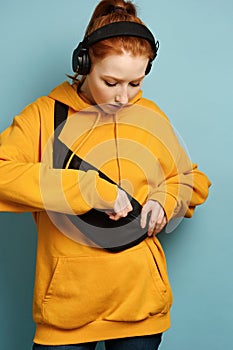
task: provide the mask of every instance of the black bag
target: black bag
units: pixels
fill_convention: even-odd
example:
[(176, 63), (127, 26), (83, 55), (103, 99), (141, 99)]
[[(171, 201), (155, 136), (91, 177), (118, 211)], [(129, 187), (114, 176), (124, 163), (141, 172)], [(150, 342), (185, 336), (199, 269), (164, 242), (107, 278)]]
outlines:
[[(89, 239), (100, 247), (112, 252), (116, 252), (124, 250), (137, 245), (147, 237), (148, 223), (143, 230), (140, 225), (140, 216), (142, 207), (138, 201), (127, 194), (130, 200), (133, 209), (127, 216), (116, 221), (109, 219), (108, 215), (103, 211), (95, 209), (92, 209), (86, 213), (81, 215), (66, 215), (69, 220)], [(53, 167), (61, 169), (66, 167), (66, 165), (72, 154), (72, 151), (63, 143), (58, 138), (68, 114), (68, 106), (58, 101), (55, 101), (54, 118), (54, 132), (53, 155)], [(74, 154), (68, 168), (81, 170), (83, 171), (94, 170), (98, 172), (100, 177), (111, 183), (116, 184), (110, 178), (93, 166)]]

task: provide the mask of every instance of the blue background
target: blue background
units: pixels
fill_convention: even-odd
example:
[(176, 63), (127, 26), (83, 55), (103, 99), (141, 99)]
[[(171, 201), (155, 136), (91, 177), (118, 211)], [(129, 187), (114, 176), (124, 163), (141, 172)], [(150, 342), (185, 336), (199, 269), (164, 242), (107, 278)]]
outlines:
[[(168, 116), (185, 141), (192, 159), (208, 175), (212, 182), (210, 195), (206, 203), (197, 209), (193, 218), (183, 220), (177, 229), (170, 234), (162, 233), (160, 238), (166, 253), (170, 279), (174, 296), (174, 303), (171, 314), (172, 326), (164, 337), (160, 350), (214, 350), (231, 349), (233, 340), (233, 294), (232, 261), (233, 250), (232, 209), (232, 194), (233, 164), (232, 159), (233, 129), (233, 43), (232, 39), (233, 27), (233, 0), (166, 0), (138, 0), (139, 15), (160, 40), (160, 53), (151, 73), (144, 81), (144, 96), (155, 100)], [(66, 79), (65, 73), (71, 73), (71, 53), (77, 43), (81, 40), (91, 13), (98, 1), (90, 0), (83, 1), (71, 0), (43, 0), (37, 1), (25, 0), (17, 1), (10, 0), (1, 3), (0, 22), (0, 43), (1, 53), (0, 76), (0, 131), (9, 125), (14, 115), (21, 111), (23, 107), (41, 95), (46, 94), (55, 86)], [(1, 348), (8, 350), (30, 350), (34, 329), (31, 313), (36, 247), (36, 229), (30, 213), (18, 214), (0, 213), (0, 330)], [(102, 349), (101, 343), (97, 349)]]

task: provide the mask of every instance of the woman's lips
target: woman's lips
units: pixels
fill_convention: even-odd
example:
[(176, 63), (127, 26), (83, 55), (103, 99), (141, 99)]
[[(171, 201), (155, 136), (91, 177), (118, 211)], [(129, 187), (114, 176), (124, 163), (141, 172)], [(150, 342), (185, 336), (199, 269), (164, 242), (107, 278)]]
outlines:
[(106, 107), (112, 111), (116, 112), (122, 108), (122, 106), (111, 104), (107, 104)]

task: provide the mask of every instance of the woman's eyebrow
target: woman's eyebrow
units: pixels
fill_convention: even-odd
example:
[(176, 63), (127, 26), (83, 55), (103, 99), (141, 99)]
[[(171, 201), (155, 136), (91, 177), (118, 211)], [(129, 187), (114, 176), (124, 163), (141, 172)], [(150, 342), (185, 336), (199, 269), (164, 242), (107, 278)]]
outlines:
[[(111, 79), (121, 82), (125, 80), (123, 79), (121, 79), (113, 76), (107, 75), (105, 75), (104, 78), (107, 79)], [(145, 76), (145, 75), (142, 76), (135, 79), (131, 80), (133, 82), (142, 80)]]

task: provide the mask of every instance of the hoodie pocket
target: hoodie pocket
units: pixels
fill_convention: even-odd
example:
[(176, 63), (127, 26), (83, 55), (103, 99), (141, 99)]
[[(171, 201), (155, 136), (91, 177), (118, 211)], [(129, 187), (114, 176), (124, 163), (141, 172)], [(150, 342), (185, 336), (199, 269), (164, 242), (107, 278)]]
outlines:
[(57, 264), (47, 291), (43, 301), (42, 310), (44, 322), (53, 326), (64, 329), (72, 329), (77, 328), (98, 320), (121, 321), (140, 321), (158, 313), (165, 313), (168, 311), (170, 298), (166, 285), (163, 281), (149, 249), (144, 243), (136, 248), (135, 247), (123, 252), (115, 254), (108, 253), (93, 257), (87, 256), (70, 258), (66, 257), (62, 257), (58, 258)]

